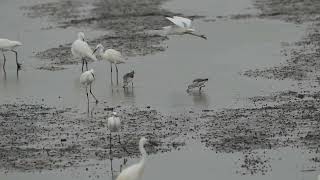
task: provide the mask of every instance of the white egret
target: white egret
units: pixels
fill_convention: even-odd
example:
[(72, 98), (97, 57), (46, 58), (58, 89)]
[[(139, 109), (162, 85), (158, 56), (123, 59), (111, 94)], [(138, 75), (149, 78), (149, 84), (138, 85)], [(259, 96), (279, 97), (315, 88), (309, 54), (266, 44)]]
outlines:
[(208, 78), (203, 79), (199, 78), (198, 78), (194, 80), (193, 80), (192, 84), (188, 86), (187, 92), (188, 91), (191, 89), (195, 88), (199, 88), (199, 90), (200, 92), (202, 88), (205, 87), (205, 84), (208, 80)]
[(98, 44), (95, 49), (93, 53), (95, 53), (97, 52), (101, 57), (103, 59), (110, 62), (111, 72), (111, 84), (112, 82), (112, 64), (114, 64), (116, 68), (117, 83), (118, 85), (118, 69), (117, 64), (120, 64), (125, 63), (125, 59), (124, 58), (119, 51), (112, 49), (108, 49), (104, 51), (104, 48), (102, 44)]
[(84, 87), (85, 85), (86, 91), (86, 93), (88, 101), (89, 103), (88, 90), (87, 91), (89, 85), (90, 87), (90, 92), (92, 96), (93, 96), (96, 101), (97, 104), (98, 102), (98, 101), (92, 92), (92, 83), (93, 83), (95, 79), (94, 70), (92, 69), (90, 70), (85, 72), (81, 74), (80, 78), (80, 82)]
[(120, 119), (117, 114), (116, 112), (113, 112), (111, 117), (109, 117), (107, 122), (107, 126), (111, 133), (112, 132), (118, 132), (120, 128), (121, 123)]
[(117, 180), (141, 180), (143, 175), (146, 164), (147, 158), (147, 154), (145, 149), (144, 146), (148, 141), (146, 138), (142, 137), (139, 142), (139, 149), (142, 156), (140, 162), (130, 166), (122, 171), (118, 176), (116, 179)]
[(179, 35), (188, 34), (203, 38), (203, 39), (207, 39), (208, 38), (204, 35), (200, 35), (195, 33), (195, 29), (192, 28), (192, 22), (190, 19), (182, 17), (176, 16), (172, 16), (174, 17), (166, 17), (167, 19), (173, 23), (175, 24), (171, 26), (162, 27), (165, 31), (166, 35)]
[[(112, 154), (112, 150), (111, 152), (112, 146), (112, 132), (118, 132), (120, 128), (121, 122), (119, 117), (118, 117), (116, 112), (113, 112), (111, 117), (108, 118), (107, 122), (107, 126), (110, 132), (110, 155)], [(120, 140), (120, 135), (118, 135), (119, 139), (119, 142), (121, 145)]]
[(78, 39), (73, 42), (71, 47), (71, 51), (74, 57), (82, 59), (82, 71), (83, 73), (84, 62), (86, 65), (86, 70), (88, 70), (88, 63), (86, 59), (84, 58), (89, 58), (95, 61), (97, 61), (97, 60), (92, 50), (85, 40), (85, 36), (83, 32), (79, 32), (78, 35)]
[(16, 50), (17, 47), (22, 46), (22, 43), (18, 41), (13, 41), (6, 39), (0, 39), (0, 49), (2, 52), (4, 60), (3, 68), (5, 67), (6, 59), (4, 52), (9, 51), (14, 52), (16, 56), (16, 60), (17, 68), (19, 69), (21, 68), (21, 64), (18, 61), (18, 54)]
[(124, 83), (123, 88), (129, 87), (128, 86), (128, 85), (131, 81), (131, 85), (133, 88), (133, 80), (135, 72), (134, 71), (130, 71), (132, 72), (126, 73), (123, 77), (123, 85)]

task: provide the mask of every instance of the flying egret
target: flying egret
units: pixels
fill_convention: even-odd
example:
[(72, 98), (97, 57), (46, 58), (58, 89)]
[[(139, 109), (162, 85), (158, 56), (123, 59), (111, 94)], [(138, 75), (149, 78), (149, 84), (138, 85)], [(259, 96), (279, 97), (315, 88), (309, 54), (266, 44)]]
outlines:
[(111, 84), (112, 82), (112, 64), (114, 64), (116, 68), (117, 84), (118, 86), (118, 69), (117, 64), (120, 64), (125, 63), (125, 59), (124, 58), (119, 51), (112, 49), (108, 49), (103, 52), (104, 50), (104, 48), (102, 44), (98, 44), (93, 52), (93, 55), (96, 51), (101, 57), (101, 58), (110, 62), (111, 72)]
[(123, 85), (124, 83), (123, 88), (129, 87), (128, 86), (128, 85), (131, 81), (131, 85), (133, 89), (133, 80), (135, 72), (134, 71), (130, 71), (132, 72), (126, 73), (123, 77)]
[(145, 149), (144, 146), (148, 141), (146, 138), (142, 137), (139, 142), (139, 148), (140, 152), (142, 155), (140, 162), (130, 166), (122, 171), (118, 176), (116, 180), (141, 180), (142, 176), (144, 172), (145, 167), (147, 158), (147, 154)]
[(202, 88), (205, 87), (205, 84), (208, 80), (208, 78), (203, 79), (199, 78), (198, 78), (194, 80), (193, 80), (192, 84), (188, 86), (187, 92), (188, 91), (191, 89), (195, 88), (199, 88), (199, 90), (200, 92)]
[(74, 57), (83, 59), (82, 60), (82, 73), (83, 71), (84, 64), (86, 64), (86, 70), (88, 70), (88, 63), (86, 59), (84, 58), (89, 58), (95, 61), (97, 61), (97, 60), (95, 56), (92, 52), (92, 50), (85, 40), (85, 36), (83, 32), (79, 32), (78, 35), (78, 39), (73, 42), (71, 47), (71, 51)]
[(6, 39), (0, 39), (0, 49), (2, 52), (4, 60), (3, 68), (5, 67), (6, 59), (4, 52), (9, 51), (14, 52), (16, 56), (16, 60), (17, 68), (19, 69), (21, 68), (21, 64), (18, 61), (18, 54), (16, 50), (16, 49), (18, 46), (22, 46), (22, 43), (18, 41), (13, 41)]
[(92, 96), (93, 96), (96, 101), (97, 104), (98, 102), (98, 101), (92, 92), (92, 87), (91, 87), (93, 82), (95, 79), (94, 70), (92, 69), (90, 70), (85, 72), (81, 74), (80, 78), (80, 82), (84, 87), (85, 85), (86, 91), (86, 93), (88, 101), (89, 102), (88, 92), (87, 88), (88, 88), (89, 85), (90, 87), (90, 92)]
[(204, 35), (200, 35), (195, 33), (195, 29), (192, 28), (192, 22), (190, 19), (182, 17), (176, 16), (172, 16), (174, 17), (166, 17), (167, 19), (173, 23), (175, 24), (171, 26), (162, 27), (167, 35), (179, 35), (188, 34), (192, 35), (205, 39), (207, 39), (208, 38)]

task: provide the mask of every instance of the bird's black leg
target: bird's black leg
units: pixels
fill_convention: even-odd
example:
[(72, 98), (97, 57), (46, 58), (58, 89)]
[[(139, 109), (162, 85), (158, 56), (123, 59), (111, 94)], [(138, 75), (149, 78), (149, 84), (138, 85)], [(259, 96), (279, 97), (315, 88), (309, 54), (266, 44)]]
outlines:
[(4, 60), (3, 69), (5, 68), (6, 58), (4, 52), (3, 53), (2, 51)]
[(83, 71), (84, 63), (84, 59), (82, 57), (82, 73)]
[(112, 71), (112, 63), (110, 63), (111, 71), (111, 84), (113, 84), (112, 73), (113, 69)]
[(86, 68), (87, 72), (88, 70), (88, 64), (87, 60), (85, 60)]
[(17, 51), (12, 50), (12, 52), (14, 52), (16, 56), (16, 59), (17, 69), (20, 69), (21, 67), (21, 65), (18, 61), (18, 55)]
[(112, 139), (111, 130), (110, 133), (110, 143), (109, 141), (110, 145), (109, 144), (110, 148), (110, 153), (109, 151), (110, 155), (110, 159), (112, 159)]
[(89, 103), (89, 98), (87, 88), (86, 86), (86, 92), (87, 100)]
[(90, 92), (92, 96), (93, 96), (96, 101), (97, 104), (98, 102), (98, 100), (97, 99), (92, 92), (91, 87), (91, 83), (90, 85)]
[(116, 64), (115, 63), (116, 70), (116, 74), (117, 82), (117, 86), (119, 84), (118, 81), (118, 69)]

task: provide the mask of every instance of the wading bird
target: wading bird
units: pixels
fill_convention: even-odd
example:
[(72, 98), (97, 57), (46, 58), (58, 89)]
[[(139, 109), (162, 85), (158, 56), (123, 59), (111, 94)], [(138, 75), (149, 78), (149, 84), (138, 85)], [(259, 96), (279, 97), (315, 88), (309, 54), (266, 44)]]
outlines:
[(123, 88), (129, 87), (128, 86), (128, 85), (131, 81), (131, 85), (133, 89), (133, 80), (135, 72), (134, 71), (130, 71), (132, 72), (126, 73), (123, 77)]
[(198, 78), (194, 80), (193, 80), (192, 84), (188, 86), (187, 91), (188, 91), (195, 88), (199, 88), (199, 90), (200, 92), (202, 88), (205, 87), (205, 84), (208, 80), (208, 78), (203, 79), (199, 78)]
[(144, 146), (148, 141), (146, 138), (142, 137), (139, 142), (139, 148), (140, 152), (142, 155), (140, 162), (130, 166), (122, 171), (118, 176), (116, 180), (141, 180), (142, 176), (143, 175), (147, 159), (147, 154), (145, 149)]
[(90, 70), (85, 72), (81, 74), (80, 78), (80, 82), (84, 87), (85, 85), (86, 90), (86, 94), (88, 102), (89, 102), (88, 91), (88, 86), (90, 86), (90, 93), (94, 98), (96, 101), (97, 104), (98, 102), (98, 101), (92, 92), (92, 83), (93, 83), (95, 79), (94, 70), (92, 69)]
[(17, 69), (20, 69), (21, 68), (21, 64), (18, 61), (18, 54), (16, 50), (16, 49), (18, 46), (22, 46), (22, 43), (18, 41), (13, 41), (6, 39), (0, 39), (0, 52), (1, 50), (3, 55), (4, 61), (3, 68), (5, 68), (6, 58), (4, 52), (9, 51), (14, 52), (16, 56), (16, 59)]
[(89, 58), (95, 61), (97, 61), (97, 60), (92, 50), (85, 40), (85, 36), (83, 32), (79, 32), (78, 35), (78, 39), (74, 41), (71, 47), (71, 51), (74, 57), (79, 58), (82, 60), (82, 73), (83, 71), (84, 64), (86, 64), (86, 70), (88, 70), (88, 63), (86, 59), (87, 58)]
[[(112, 154), (112, 150), (111, 152), (112, 146), (112, 132), (118, 132), (120, 128), (121, 122), (119, 117), (118, 117), (116, 112), (113, 112), (111, 117), (108, 118), (107, 122), (107, 126), (110, 132), (110, 154)], [(119, 140), (119, 142), (121, 145), (120, 140), (120, 135), (118, 134)]]
[(163, 27), (164, 30), (166, 35), (181, 35), (188, 34), (199, 37), (205, 39), (207, 39), (208, 38), (204, 35), (200, 35), (195, 33), (195, 29), (192, 28), (192, 22), (190, 19), (182, 17), (176, 16), (171, 17), (166, 17), (167, 19), (173, 23), (174, 23), (174, 25), (170, 26)]
[(104, 48), (102, 44), (98, 44), (95, 49), (93, 53), (93, 54), (97, 52), (101, 57), (101, 58), (110, 62), (111, 72), (111, 83), (113, 83), (112, 80), (112, 64), (114, 64), (116, 68), (116, 72), (117, 84), (118, 86), (118, 69), (117, 64), (120, 64), (125, 63), (125, 60), (119, 51), (112, 49), (108, 49), (104, 51)]

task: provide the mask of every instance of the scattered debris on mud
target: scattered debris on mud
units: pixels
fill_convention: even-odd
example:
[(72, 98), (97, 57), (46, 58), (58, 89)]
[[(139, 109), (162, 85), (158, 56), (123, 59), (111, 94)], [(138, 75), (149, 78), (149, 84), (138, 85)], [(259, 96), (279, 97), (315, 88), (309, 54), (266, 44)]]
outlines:
[(272, 168), (270, 164), (271, 158), (266, 155), (265, 151), (261, 153), (260, 152), (252, 151), (253, 152), (246, 153), (243, 158), (244, 159), (239, 159), (237, 163), (235, 164), (239, 164), (240, 168), (240, 169), (235, 172), (242, 175), (248, 175), (246, 174), (254, 175), (259, 174), (264, 175), (272, 170)]
[[(40, 170), (44, 169), (48, 170), (60, 168), (75, 167), (86, 164), (90, 160), (99, 160), (110, 159), (110, 145), (109, 141), (110, 137), (109, 132), (106, 126), (106, 119), (111, 115), (111, 111), (106, 108), (95, 110), (93, 117), (89, 117), (85, 114), (80, 114), (75, 110), (70, 108), (62, 109), (51, 108), (41, 104), (28, 104), (18, 103), (16, 104), (6, 104), (0, 105), (0, 133), (2, 137), (0, 141), (1, 148), (0, 155), (1, 168), (7, 171), (16, 170), (25, 171)], [(119, 112), (122, 120), (122, 124), (120, 132), (120, 142), (116, 133), (112, 135), (112, 157), (119, 158), (136, 156), (140, 156), (138, 148), (138, 142), (140, 137), (144, 136), (157, 143), (155, 146), (146, 146), (148, 153), (167, 152), (173, 149), (179, 149), (186, 144), (183, 139), (187, 139), (186, 132), (193, 128), (193, 123), (189, 124), (190, 119), (167, 116), (164, 116), (152, 109), (124, 108), (119, 107), (115, 109)]]

